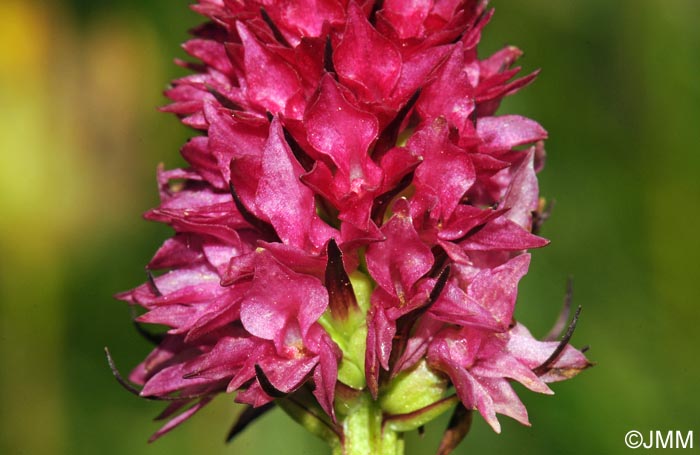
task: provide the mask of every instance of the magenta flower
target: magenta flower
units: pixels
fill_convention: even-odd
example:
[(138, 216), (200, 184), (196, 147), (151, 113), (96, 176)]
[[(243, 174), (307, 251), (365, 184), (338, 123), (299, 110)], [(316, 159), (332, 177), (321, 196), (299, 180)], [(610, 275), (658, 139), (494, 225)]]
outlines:
[[(515, 115), (494, 116), (500, 101), (535, 79), (535, 73), (519, 78), (513, 64), (521, 52), (510, 46), (481, 61), (476, 50), (482, 30), (492, 16), (484, 0), (364, 1), (351, 0), (277, 1), (201, 0), (192, 8), (209, 19), (183, 48), (200, 62), (179, 62), (195, 73), (175, 81), (166, 94), (173, 102), (163, 110), (180, 115), (184, 124), (202, 132), (181, 149), (189, 168), (157, 172), (162, 203), (145, 218), (169, 224), (176, 232), (157, 252), (147, 269), (167, 271), (117, 297), (146, 310), (135, 322), (169, 326), (168, 332), (154, 337), (159, 346), (129, 375), (144, 397), (172, 402), (160, 417), (169, 420), (154, 439), (183, 422), (221, 392), (235, 392), (236, 401), (250, 405), (231, 432), (232, 436), (274, 403), (331, 444), (337, 454), (402, 453), (401, 433), (417, 428), (459, 402), (439, 453), (448, 453), (465, 434), (471, 410), (477, 410), (498, 433), (500, 413), (529, 425), (527, 412), (510, 385), (513, 380), (538, 393), (552, 393), (547, 383), (571, 377), (591, 364), (568, 343), (573, 325), (562, 341), (537, 341), (513, 316), (519, 280), (527, 271), (531, 257), (525, 251), (549, 243), (534, 232), (543, 216), (535, 173), (543, 166), (545, 130), (534, 121)], [(368, 420), (377, 425), (376, 440), (362, 440)]]

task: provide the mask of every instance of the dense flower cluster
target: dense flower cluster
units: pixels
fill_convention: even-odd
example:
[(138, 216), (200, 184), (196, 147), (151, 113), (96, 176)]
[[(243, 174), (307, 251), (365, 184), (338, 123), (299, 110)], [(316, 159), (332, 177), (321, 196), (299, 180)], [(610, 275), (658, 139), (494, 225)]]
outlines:
[[(137, 322), (169, 326), (153, 353), (129, 375), (132, 382), (143, 386), (140, 395), (173, 401), (162, 417), (172, 418), (157, 436), (185, 420), (221, 392), (237, 392), (236, 401), (258, 408), (285, 397), (342, 433), (343, 412), (339, 397), (363, 393), (380, 404), (386, 417), (417, 412), (445, 399), (452, 385), (465, 409), (475, 409), (499, 432), (498, 412), (528, 425), (527, 412), (508, 382), (514, 380), (539, 393), (552, 393), (545, 383), (567, 378), (590, 365), (584, 356), (566, 343), (536, 341), (513, 317), (518, 282), (527, 270), (531, 258), (525, 251), (548, 243), (533, 233), (533, 216), (540, 208), (536, 173), (543, 163), (545, 131), (536, 122), (516, 115), (493, 116), (501, 100), (532, 81), (535, 73), (516, 79), (519, 50), (510, 46), (481, 61), (476, 55), (480, 34), (492, 15), (481, 0), (376, 1), (336, 0), (201, 0), (192, 8), (209, 19), (183, 47), (200, 62), (183, 64), (194, 73), (175, 81), (166, 94), (173, 102), (163, 110), (179, 115), (184, 124), (202, 132), (181, 148), (189, 168), (158, 172), (161, 201), (145, 218), (170, 225), (175, 230), (148, 265), (148, 270), (168, 270), (118, 298), (146, 309)], [(403, 383), (430, 385), (413, 399), (401, 392), (401, 404), (391, 400)]]

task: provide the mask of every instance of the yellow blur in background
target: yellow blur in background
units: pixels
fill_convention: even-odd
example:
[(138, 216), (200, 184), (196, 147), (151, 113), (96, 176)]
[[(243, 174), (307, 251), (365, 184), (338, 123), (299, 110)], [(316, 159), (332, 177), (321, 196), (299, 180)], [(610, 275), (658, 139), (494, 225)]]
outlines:
[[(0, 0), (0, 241), (0, 454), (121, 454), (256, 453), (324, 454), (326, 448), (275, 410), (228, 446), (222, 441), (239, 408), (228, 395), (152, 446), (145, 442), (159, 424), (151, 422), (162, 406), (130, 396), (114, 382), (103, 358), (102, 346), (109, 345), (123, 372), (136, 365), (149, 349), (131, 328), (128, 309), (110, 295), (141, 283), (145, 276), (142, 267), (169, 233), (167, 228), (142, 222), (140, 214), (157, 203), (154, 173), (160, 160), (170, 167), (182, 164), (176, 150), (192, 132), (155, 108), (166, 101), (160, 94), (170, 79), (185, 74), (171, 63), (189, 28), (200, 22), (183, 1), (120, 2)], [(539, 81), (505, 103), (501, 111), (531, 116), (549, 129), (548, 164), (541, 176), (541, 194), (558, 202), (543, 232), (553, 245), (533, 253), (532, 271), (523, 282), (516, 315), (537, 333), (545, 333), (558, 310), (567, 274), (575, 275), (575, 302), (585, 308), (573, 343), (591, 345), (590, 358), (599, 365), (567, 383), (554, 385), (556, 397), (542, 397), (518, 388), (534, 426), (528, 429), (504, 418), (503, 434), (493, 434), (479, 418), (457, 453), (621, 453), (628, 430), (696, 430), (700, 402), (696, 388), (700, 381), (698, 321), (700, 158), (697, 147), (700, 118), (700, 3), (691, 0), (491, 1), (498, 11), (483, 35), (485, 52), (513, 43), (525, 51), (525, 69), (543, 68)], [(428, 426), (426, 439), (408, 436), (408, 454), (433, 454), (445, 419)]]

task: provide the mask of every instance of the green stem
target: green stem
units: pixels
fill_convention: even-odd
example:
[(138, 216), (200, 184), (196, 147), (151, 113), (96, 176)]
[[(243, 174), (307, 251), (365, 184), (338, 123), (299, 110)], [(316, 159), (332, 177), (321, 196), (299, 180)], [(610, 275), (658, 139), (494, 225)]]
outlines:
[(334, 448), (333, 455), (404, 455), (403, 435), (394, 431), (383, 425), (382, 411), (378, 404), (366, 393), (360, 396), (349, 411), (343, 422), (344, 435), (342, 445)]

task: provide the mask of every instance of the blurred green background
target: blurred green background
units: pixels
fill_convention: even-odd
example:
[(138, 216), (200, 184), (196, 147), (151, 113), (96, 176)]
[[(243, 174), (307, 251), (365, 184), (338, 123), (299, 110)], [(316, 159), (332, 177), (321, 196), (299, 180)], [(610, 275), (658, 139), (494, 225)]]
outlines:
[[(102, 346), (110, 346), (121, 369), (128, 372), (150, 349), (131, 329), (128, 308), (110, 295), (141, 283), (145, 276), (142, 267), (169, 233), (167, 228), (142, 221), (139, 214), (157, 203), (154, 175), (158, 161), (173, 167), (181, 163), (177, 150), (191, 132), (154, 108), (166, 102), (160, 94), (169, 80), (182, 73), (170, 60), (183, 55), (178, 45), (200, 19), (186, 7), (186, 1), (1, 0), (0, 9), (0, 275), (0, 454), (325, 454), (325, 447), (275, 410), (228, 446), (222, 439), (240, 408), (226, 395), (176, 431), (149, 446), (145, 440), (159, 425), (151, 421), (163, 405), (131, 397), (114, 382), (104, 360)], [(700, 2), (693, 0), (524, 0), (492, 1), (498, 12), (484, 34), (483, 55), (509, 43), (525, 49), (524, 69), (544, 69), (536, 83), (506, 102), (500, 112), (520, 113), (536, 119), (550, 131), (548, 164), (541, 176), (541, 194), (557, 201), (553, 216), (542, 232), (553, 244), (534, 253), (532, 272), (523, 280), (517, 316), (537, 334), (545, 334), (558, 312), (568, 274), (575, 276), (575, 302), (585, 307), (573, 344), (592, 346), (589, 355), (599, 365), (568, 382), (554, 385), (555, 398), (518, 390), (531, 415), (532, 429), (503, 417), (503, 434), (495, 435), (479, 417), (457, 453), (610, 454), (626, 452), (623, 439), (627, 430), (695, 430), (695, 448), (700, 447), (698, 332), (700, 157), (697, 144), (700, 137)], [(408, 454), (433, 454), (444, 419), (428, 427), (426, 437), (408, 436)]]

